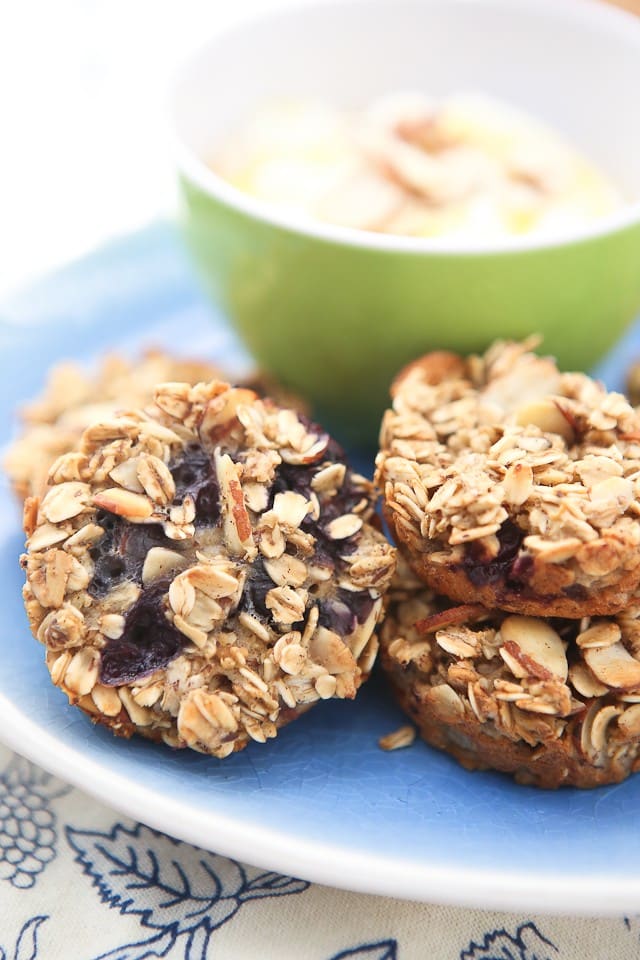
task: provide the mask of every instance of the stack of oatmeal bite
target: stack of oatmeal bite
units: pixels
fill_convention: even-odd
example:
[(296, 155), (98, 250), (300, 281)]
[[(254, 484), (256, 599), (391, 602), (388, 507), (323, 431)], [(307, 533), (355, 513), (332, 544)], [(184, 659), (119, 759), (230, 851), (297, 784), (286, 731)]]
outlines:
[(497, 342), (482, 356), (463, 358), (447, 352), (430, 353), (402, 370), (392, 386), (392, 408), (384, 414), (376, 478), (384, 494), (384, 516), (403, 554), (381, 636), (382, 662), (400, 703), (427, 742), (454, 755), (468, 769), (494, 769), (512, 774), (518, 782), (553, 788), (563, 785), (590, 787), (621, 780), (640, 767), (640, 414), (621, 396), (581, 373), (561, 373), (552, 359), (536, 355), (534, 339), (521, 343)]

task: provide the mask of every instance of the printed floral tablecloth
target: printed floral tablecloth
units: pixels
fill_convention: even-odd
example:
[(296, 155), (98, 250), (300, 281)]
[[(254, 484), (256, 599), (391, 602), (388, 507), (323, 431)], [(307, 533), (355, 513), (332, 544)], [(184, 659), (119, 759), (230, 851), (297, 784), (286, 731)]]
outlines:
[(0, 960), (142, 960), (159, 957), (175, 960), (441, 960), (638, 960), (640, 956), (640, 916), (609, 919), (564, 918), (496, 913), (411, 903), (335, 890), (252, 867), (185, 844), (123, 817), (0, 745)]

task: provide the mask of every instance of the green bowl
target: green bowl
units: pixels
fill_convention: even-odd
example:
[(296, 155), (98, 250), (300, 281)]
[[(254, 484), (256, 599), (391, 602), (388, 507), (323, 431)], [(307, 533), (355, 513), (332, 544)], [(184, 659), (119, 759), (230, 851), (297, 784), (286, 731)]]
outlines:
[[(220, 139), (255, 104), (286, 92), (301, 96), (322, 93), (341, 104), (365, 103), (379, 92), (417, 87), (438, 93), (474, 87), (516, 103), (561, 131), (617, 181), (630, 197), (640, 195), (640, 128), (636, 92), (640, 87), (640, 25), (632, 17), (580, 0), (434, 0), (428, 3), (363, 0), (294, 9), (257, 20), (218, 37), (190, 62), (177, 85), (176, 108), (185, 235), (207, 289), (227, 313), (258, 363), (311, 400), (318, 414), (346, 440), (367, 443), (375, 437), (391, 379), (402, 365), (431, 348), (479, 351), (495, 339), (541, 333), (544, 351), (556, 355), (563, 368), (586, 369), (600, 359), (640, 309), (640, 204), (634, 203), (587, 229), (548, 240), (518, 237), (489, 245), (383, 236), (293, 219), (237, 191), (214, 174), (206, 163)], [(438, 51), (453, 37), (455, 46), (427, 66), (420, 54), (426, 36)], [(389, 61), (376, 74), (376, 53), (384, 40)], [(346, 68), (355, 56), (362, 73)], [(599, 70), (593, 71), (594, 50), (598, 53)], [(507, 40), (512, 53), (499, 55)]]

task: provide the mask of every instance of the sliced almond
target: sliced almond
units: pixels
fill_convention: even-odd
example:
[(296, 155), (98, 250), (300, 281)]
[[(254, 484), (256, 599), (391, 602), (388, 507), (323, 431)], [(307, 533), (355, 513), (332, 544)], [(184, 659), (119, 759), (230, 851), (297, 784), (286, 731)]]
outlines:
[(153, 512), (153, 505), (147, 497), (122, 488), (109, 488), (94, 495), (93, 504), (117, 515), (122, 516), (134, 522), (147, 520)]
[(214, 455), (217, 477), (220, 490), (220, 504), (223, 521), (223, 532), (226, 546), (232, 556), (253, 559), (258, 551), (253, 539), (251, 521), (245, 504), (238, 467), (228, 454), (221, 454), (217, 448)]
[(592, 745), (597, 752), (602, 752), (606, 745), (608, 725), (623, 712), (621, 707), (609, 704), (602, 707), (596, 714), (591, 724), (590, 737)]
[(188, 565), (186, 556), (162, 547), (152, 547), (146, 555), (141, 574), (143, 586), (148, 584), (178, 571), (184, 570)]
[(294, 529), (300, 526), (311, 507), (310, 501), (300, 494), (290, 491), (286, 491), (275, 495), (272, 511), (279, 523), (285, 528)]
[(212, 599), (218, 599), (231, 596), (238, 591), (243, 576), (236, 572), (232, 566), (224, 569), (221, 563), (200, 563), (188, 570), (184, 575), (194, 587)]
[(82, 527), (66, 541), (65, 548), (69, 553), (82, 553), (99, 541), (104, 534), (104, 529), (98, 525), (93, 523), (89, 523)]
[(479, 638), (472, 631), (462, 627), (448, 627), (450, 628), (441, 630), (436, 633), (436, 641), (441, 648), (453, 656), (463, 659), (472, 658), (478, 655), (479, 649)]
[(579, 662), (571, 665), (569, 669), (569, 680), (574, 689), (582, 696), (589, 698), (593, 698), (602, 696), (609, 692), (609, 688), (596, 679), (590, 670), (584, 663)]
[(515, 506), (521, 505), (527, 500), (531, 493), (533, 488), (533, 471), (530, 465), (519, 462), (516, 462), (508, 468), (502, 482), (505, 501)]
[(109, 477), (120, 486), (136, 493), (143, 494), (145, 491), (138, 477), (138, 457), (131, 457), (116, 465), (113, 469), (109, 471)]
[(424, 634), (433, 633), (440, 629), (455, 625), (460, 625), (479, 620), (487, 616), (488, 612), (484, 606), (477, 604), (465, 604), (453, 607), (419, 620), (414, 625), (417, 632)]
[(582, 649), (608, 647), (620, 641), (621, 637), (621, 630), (619, 625), (612, 621), (602, 621), (590, 627), (579, 634), (576, 639), (576, 644)]
[(361, 518), (352, 513), (348, 513), (336, 518), (326, 525), (326, 532), (329, 537), (334, 540), (341, 540), (349, 538), (358, 532), (363, 527), (363, 522)]
[(556, 631), (539, 618), (518, 616), (509, 616), (503, 622), (500, 629), (502, 644), (499, 652), (506, 664), (516, 677), (521, 678), (531, 676), (543, 679), (549, 679), (554, 676), (566, 680), (568, 673), (568, 665), (564, 643)]
[(627, 708), (618, 719), (618, 726), (623, 734), (627, 738), (640, 738), (640, 702)]
[(459, 696), (449, 684), (440, 684), (429, 688), (424, 695), (425, 699), (429, 701), (440, 720), (447, 722), (454, 722), (463, 718), (465, 713), (464, 704)]
[(572, 444), (575, 438), (574, 431), (568, 419), (552, 399), (548, 398), (539, 401), (535, 401), (517, 410), (516, 415), (516, 424), (523, 427), (531, 424), (537, 426), (545, 433), (554, 433), (560, 435), (568, 444)]
[(629, 691), (637, 689), (640, 685), (640, 661), (633, 659), (621, 642), (605, 647), (588, 648), (583, 651), (584, 659), (596, 678), (611, 689)]
[(557, 540), (553, 540), (537, 535), (530, 535), (524, 538), (523, 545), (528, 552), (538, 556), (546, 563), (562, 563), (574, 556), (584, 542), (576, 537), (567, 537)]
[(32, 554), (46, 549), (66, 539), (67, 537), (67, 531), (59, 526), (49, 523), (45, 523), (35, 529), (28, 541), (27, 547)]

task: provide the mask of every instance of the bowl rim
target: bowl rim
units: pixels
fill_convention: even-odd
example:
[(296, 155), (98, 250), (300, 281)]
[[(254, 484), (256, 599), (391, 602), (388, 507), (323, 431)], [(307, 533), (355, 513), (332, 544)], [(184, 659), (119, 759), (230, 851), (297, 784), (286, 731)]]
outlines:
[[(310, 8), (338, 10), (347, 6), (392, 6), (393, 0), (281, 0), (266, 10), (241, 16), (212, 34), (185, 58), (175, 72), (170, 85), (169, 108), (174, 160), (178, 173), (210, 197), (263, 224), (323, 242), (368, 250), (438, 256), (481, 256), (550, 250), (594, 241), (640, 226), (640, 198), (586, 226), (562, 229), (548, 234), (544, 232), (490, 239), (446, 237), (428, 238), (379, 233), (324, 222), (305, 215), (282, 211), (278, 206), (256, 198), (235, 187), (214, 171), (185, 141), (180, 132), (180, 94), (191, 68), (227, 37), (242, 34), (245, 30)], [(640, 58), (640, 16), (600, 0), (473, 0), (473, 5), (480, 7), (484, 3), (501, 6), (512, 11), (516, 5), (555, 18), (568, 16), (621, 36), (636, 47)], [(442, 0), (421, 0), (421, 8), (437, 4)], [(446, 0), (449, 5), (468, 4), (470, 0)]]

